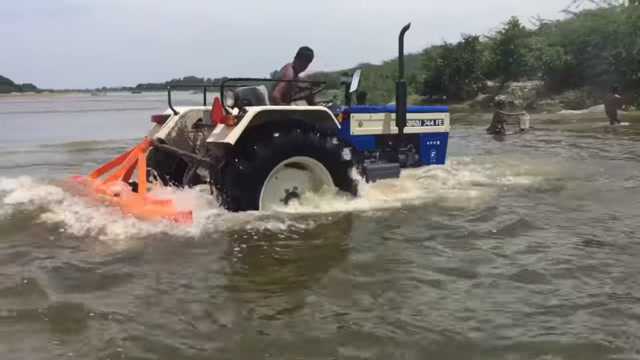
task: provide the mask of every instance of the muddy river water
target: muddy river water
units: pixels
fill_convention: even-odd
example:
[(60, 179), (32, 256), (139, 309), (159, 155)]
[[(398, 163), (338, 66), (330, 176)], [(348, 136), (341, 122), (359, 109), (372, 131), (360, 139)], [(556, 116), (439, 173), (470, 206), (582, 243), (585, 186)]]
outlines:
[[(564, 359), (639, 359), (640, 349), (640, 119), (625, 127), (610, 128), (601, 112), (534, 115), (532, 132), (497, 140), (484, 134), (489, 115), (455, 115), (447, 166), (406, 171), (401, 179), (361, 186), (362, 196), (354, 200), (321, 194), (283, 212), (231, 214), (219, 208), (202, 188), (175, 192), (171, 196), (196, 209), (195, 224), (189, 227), (147, 223), (122, 216), (113, 209), (98, 207), (63, 190), (66, 176), (84, 173), (136, 143), (149, 126), (149, 115), (165, 109), (164, 94), (109, 94), (105, 96), (74, 95), (0, 98), (0, 354), (2, 359)], [(196, 102), (198, 97), (183, 94), (177, 100)]]

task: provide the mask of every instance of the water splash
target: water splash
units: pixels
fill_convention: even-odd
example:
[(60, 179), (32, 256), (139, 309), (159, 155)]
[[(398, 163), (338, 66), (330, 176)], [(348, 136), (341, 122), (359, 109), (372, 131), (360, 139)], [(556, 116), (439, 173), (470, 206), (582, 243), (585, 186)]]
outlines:
[(465, 209), (485, 206), (504, 187), (534, 186), (547, 178), (546, 174), (533, 173), (534, 165), (508, 164), (496, 166), (495, 162), (482, 162), (469, 158), (459, 158), (450, 160), (449, 165), (442, 167), (428, 167), (403, 171), (401, 178), (368, 184), (359, 178), (359, 196), (355, 198), (332, 191), (304, 195), (300, 201), (270, 213), (258, 212), (232, 213), (220, 207), (207, 186), (190, 189), (161, 188), (152, 191), (151, 195), (173, 200), (179, 209), (191, 209), (194, 213), (194, 223), (190, 226), (178, 226), (170, 222), (149, 223), (122, 214), (118, 209), (101, 205), (65, 191), (60, 184), (41, 182), (30, 177), (0, 178), (0, 201), (2, 208), (0, 219), (5, 218), (19, 208), (38, 212), (38, 222), (60, 225), (62, 230), (77, 236), (89, 236), (108, 241), (127, 241), (125, 239), (165, 234), (180, 238), (194, 238), (206, 233), (240, 229), (269, 230), (277, 232), (293, 228), (311, 228), (318, 225), (323, 220), (304, 215), (350, 212), (370, 212), (428, 203), (434, 206)]
[(19, 210), (36, 213), (38, 223), (60, 226), (59, 231), (80, 237), (89, 237), (104, 241), (115, 247), (125, 247), (131, 239), (148, 237), (161, 234), (171, 236), (178, 239), (195, 238), (201, 235), (227, 230), (244, 229), (283, 231), (289, 228), (308, 228), (316, 225), (315, 221), (291, 219), (275, 215), (256, 212), (234, 213), (229, 212), (219, 206), (206, 186), (188, 189), (163, 188), (152, 191), (149, 195), (173, 200), (179, 209), (189, 209), (194, 211), (194, 223), (189, 226), (177, 225), (168, 221), (150, 222), (123, 215), (119, 209), (101, 204), (84, 197), (65, 191), (68, 185), (43, 182), (30, 177), (0, 178), (0, 220), (6, 219)]
[(437, 166), (403, 170), (401, 178), (385, 180), (370, 184), (358, 177), (359, 196), (354, 198), (328, 191), (317, 194), (305, 194), (300, 201), (276, 210), (286, 213), (321, 213), (344, 212), (363, 212), (398, 208), (423, 204), (430, 204), (434, 206), (457, 209), (480, 208), (496, 196), (505, 187), (534, 187), (547, 180), (547, 176), (530, 164), (505, 162), (498, 166), (493, 162), (484, 162), (469, 158), (459, 158), (451, 160), (447, 166)]

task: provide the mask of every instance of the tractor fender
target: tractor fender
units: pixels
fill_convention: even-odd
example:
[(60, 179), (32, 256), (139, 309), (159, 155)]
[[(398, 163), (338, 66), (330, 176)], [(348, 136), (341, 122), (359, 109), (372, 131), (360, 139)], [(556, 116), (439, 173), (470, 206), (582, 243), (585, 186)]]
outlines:
[(327, 108), (320, 106), (258, 106), (254, 107), (247, 107), (247, 112), (236, 126), (218, 125), (213, 131), (207, 139), (207, 143), (212, 144), (228, 144), (233, 145), (250, 129), (261, 125), (270, 124), (284, 123), (288, 121), (300, 121), (302, 126), (312, 126), (318, 129), (322, 132), (329, 133), (336, 132), (340, 127), (339, 123), (334, 116)]
[(147, 135), (148, 137), (157, 141), (172, 142), (181, 132), (184, 133), (190, 129), (196, 121), (201, 120), (208, 119), (208, 111), (210, 111), (209, 107), (200, 106), (198, 107), (178, 107), (174, 108), (180, 113), (174, 114), (169, 108), (162, 114), (169, 115), (169, 118), (161, 125), (155, 124)]

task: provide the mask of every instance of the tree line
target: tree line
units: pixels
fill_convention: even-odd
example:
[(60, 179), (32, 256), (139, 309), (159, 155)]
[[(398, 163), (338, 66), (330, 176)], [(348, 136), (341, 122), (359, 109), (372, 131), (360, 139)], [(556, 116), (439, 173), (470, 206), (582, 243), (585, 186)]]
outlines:
[[(503, 23), (498, 30), (488, 35), (463, 34), (458, 42), (448, 42), (427, 48), (420, 53), (407, 55), (407, 79), (411, 93), (423, 99), (433, 98), (460, 101), (472, 99), (484, 91), (490, 81), (498, 85), (516, 81), (539, 80), (544, 82), (545, 90), (552, 94), (574, 89), (588, 88), (597, 93), (606, 92), (612, 85), (619, 85), (627, 94), (640, 93), (640, 0), (631, 0), (627, 6), (613, 0), (584, 0), (591, 5), (596, 5), (594, 9), (570, 10), (580, 7), (580, 2), (575, 1), (566, 9), (567, 18), (559, 20), (534, 19), (531, 25), (525, 26), (516, 16)], [(397, 60), (393, 59), (380, 65), (364, 64), (348, 70), (314, 74), (315, 79), (328, 81), (330, 88), (338, 88), (340, 76), (357, 68), (363, 68), (362, 88), (368, 92), (370, 103), (393, 102), (394, 82), (397, 76)]]
[(548, 91), (555, 92), (583, 87), (606, 89), (615, 84), (630, 92), (637, 92), (640, 88), (640, 6), (626, 6), (615, 5), (572, 13), (569, 18), (557, 21), (538, 20), (533, 29), (524, 26), (518, 18), (511, 18), (494, 34), (485, 36), (464, 35), (458, 43), (447, 43), (427, 49), (423, 53), (422, 82), (421, 94), (429, 96), (435, 94), (444, 95), (456, 100), (464, 100), (472, 98), (482, 91), (488, 80), (495, 80), (500, 83), (528, 80), (543, 80)]
[(11, 79), (0, 75), (0, 93), (24, 92), (36, 92), (40, 90), (34, 85), (30, 83), (18, 84), (14, 83)]

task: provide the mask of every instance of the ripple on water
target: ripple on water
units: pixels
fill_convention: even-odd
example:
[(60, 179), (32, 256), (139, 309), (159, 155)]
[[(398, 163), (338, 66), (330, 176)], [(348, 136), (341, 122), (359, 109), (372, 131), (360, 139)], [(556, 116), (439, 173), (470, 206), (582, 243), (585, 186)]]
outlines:
[(48, 303), (50, 298), (46, 290), (36, 278), (27, 278), (17, 279), (13, 276), (6, 276), (5, 274), (4, 281), (0, 282), (0, 307), (4, 309), (14, 309), (21, 308), (38, 307)]
[[(354, 358), (600, 359), (634, 352), (639, 325), (635, 237), (634, 197), (615, 188), (634, 188), (633, 151), (625, 141), (607, 150), (588, 144), (611, 140), (620, 134), (570, 137), (562, 129), (496, 143), (472, 134), (462, 140), (452, 137), (453, 156), (447, 166), (405, 171), (400, 179), (361, 186), (361, 197), (354, 199), (330, 193), (304, 198), (300, 204), (278, 212), (231, 214), (210, 201), (205, 188), (165, 194), (197, 209), (195, 225), (186, 228), (141, 222), (72, 195), (57, 182), (30, 177), (0, 178), (0, 345), (11, 353), (33, 354), (34, 359), (51, 357), (110, 358)], [(79, 158), (85, 151), (97, 155), (105, 144), (76, 143), (40, 148)], [(458, 155), (466, 150), (461, 141), (471, 143), (468, 156)], [(623, 151), (623, 161), (609, 161)], [(573, 141), (584, 142), (576, 146), (566, 146)]]
[[(47, 270), (47, 284), (54, 290), (68, 294), (94, 293), (102, 291), (109, 291), (113, 289), (120, 288), (125, 284), (131, 282), (134, 277), (134, 273), (125, 269), (120, 270), (94, 266), (87, 266), (71, 263), (62, 263), (52, 267)], [(123, 267), (120, 264), (118, 268)]]

